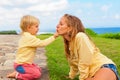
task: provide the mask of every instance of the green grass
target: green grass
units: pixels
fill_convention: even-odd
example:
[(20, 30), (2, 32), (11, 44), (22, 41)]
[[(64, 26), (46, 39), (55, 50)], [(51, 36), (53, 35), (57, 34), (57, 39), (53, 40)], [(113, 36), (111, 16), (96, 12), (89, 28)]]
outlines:
[(100, 38), (98, 37), (93, 37), (93, 39), (94, 43), (98, 46), (102, 53), (111, 59), (115, 62), (120, 72), (120, 58), (119, 60), (120, 56), (120, 40), (116, 39)]
[[(48, 58), (47, 61), (49, 71), (50, 79), (51, 80), (68, 80), (66, 79), (62, 76), (68, 75), (69, 71), (69, 67), (66, 59), (64, 53), (64, 46), (63, 41), (61, 37), (58, 38), (52, 43), (46, 47), (46, 54)], [(119, 71), (120, 71), (120, 58), (119, 60), (120, 56), (120, 40), (112, 39), (103, 38), (97, 37), (92, 37), (92, 38), (94, 42), (100, 49), (103, 54), (110, 58), (115, 62), (117, 66)], [(44, 39), (52, 35), (40, 35), (39, 37), (42, 39)], [(77, 78), (73, 80), (78, 80), (78, 78)]]

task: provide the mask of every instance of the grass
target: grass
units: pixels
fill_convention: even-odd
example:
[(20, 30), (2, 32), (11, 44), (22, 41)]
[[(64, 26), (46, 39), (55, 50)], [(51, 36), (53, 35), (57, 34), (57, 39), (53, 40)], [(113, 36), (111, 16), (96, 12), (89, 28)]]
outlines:
[(119, 63), (120, 61), (119, 57), (120, 59), (120, 47), (119, 43), (120, 45), (120, 40), (116, 39), (100, 38), (101, 37), (93, 37), (93, 39), (94, 43), (98, 46), (101, 51), (101, 53), (102, 53), (111, 59), (115, 62), (117, 66), (119, 71), (120, 71), (120, 63)]
[[(48, 58), (47, 61), (49, 71), (50, 79), (51, 80), (68, 80), (66, 79), (62, 76), (68, 75), (69, 71), (69, 67), (66, 59), (64, 53), (64, 46), (63, 41), (61, 37), (58, 38), (52, 43), (46, 47), (46, 54)], [(103, 38), (99, 37), (92, 37), (92, 38), (94, 42), (100, 49), (102, 53), (111, 59), (115, 62), (118, 68), (118, 71), (120, 71), (120, 63), (119, 65), (120, 59), (119, 60), (120, 56), (120, 40), (112, 39)], [(39, 37), (42, 39), (44, 39), (52, 35), (40, 35)], [(74, 80), (78, 80), (78, 77), (74, 79)]]

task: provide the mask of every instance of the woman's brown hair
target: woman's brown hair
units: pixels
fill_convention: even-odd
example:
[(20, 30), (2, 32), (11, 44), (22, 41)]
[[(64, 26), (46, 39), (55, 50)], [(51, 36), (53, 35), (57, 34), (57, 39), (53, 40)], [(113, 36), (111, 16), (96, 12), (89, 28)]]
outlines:
[[(80, 19), (75, 16), (69, 15), (70, 14), (66, 14), (63, 16), (67, 24), (67, 26), (71, 28), (71, 31), (69, 32), (70, 42), (72, 39), (73, 41), (75, 37), (78, 32), (84, 32), (85, 34), (85, 29)], [(69, 41), (67, 41), (64, 37), (63, 40), (64, 38), (64, 43), (65, 47), (66, 57), (68, 58), (70, 54), (69, 47)]]

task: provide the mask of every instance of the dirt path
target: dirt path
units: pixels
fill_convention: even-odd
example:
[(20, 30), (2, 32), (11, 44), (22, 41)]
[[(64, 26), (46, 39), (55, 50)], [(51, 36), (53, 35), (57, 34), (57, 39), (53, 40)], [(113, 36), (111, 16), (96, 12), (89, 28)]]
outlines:
[[(0, 35), (0, 80), (16, 80), (14, 79), (10, 79), (6, 78), (6, 74), (12, 72), (13, 70), (13, 64), (15, 57), (15, 55), (17, 48), (18, 41), (20, 37), (20, 35)], [(34, 61), (35, 63), (39, 65), (42, 69), (42, 77), (39, 79), (37, 80), (49, 80), (47, 65), (46, 60), (47, 59), (45, 55), (45, 49), (43, 48), (38, 48), (37, 51), (36, 57)]]

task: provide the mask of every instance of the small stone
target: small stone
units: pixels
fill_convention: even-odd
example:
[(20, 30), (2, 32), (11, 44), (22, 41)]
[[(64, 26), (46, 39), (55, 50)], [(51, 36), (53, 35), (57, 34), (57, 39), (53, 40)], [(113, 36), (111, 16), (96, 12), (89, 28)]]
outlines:
[(14, 61), (15, 60), (6, 60), (4, 64), (4, 66), (13, 67)]
[(0, 63), (4, 63), (6, 61), (6, 57), (4, 56), (0, 56)]
[(13, 53), (6, 53), (5, 55), (7, 59), (12, 60), (10, 59), (15, 59), (15, 54)]
[(0, 52), (0, 56), (4, 56), (6, 54), (4, 52)]

